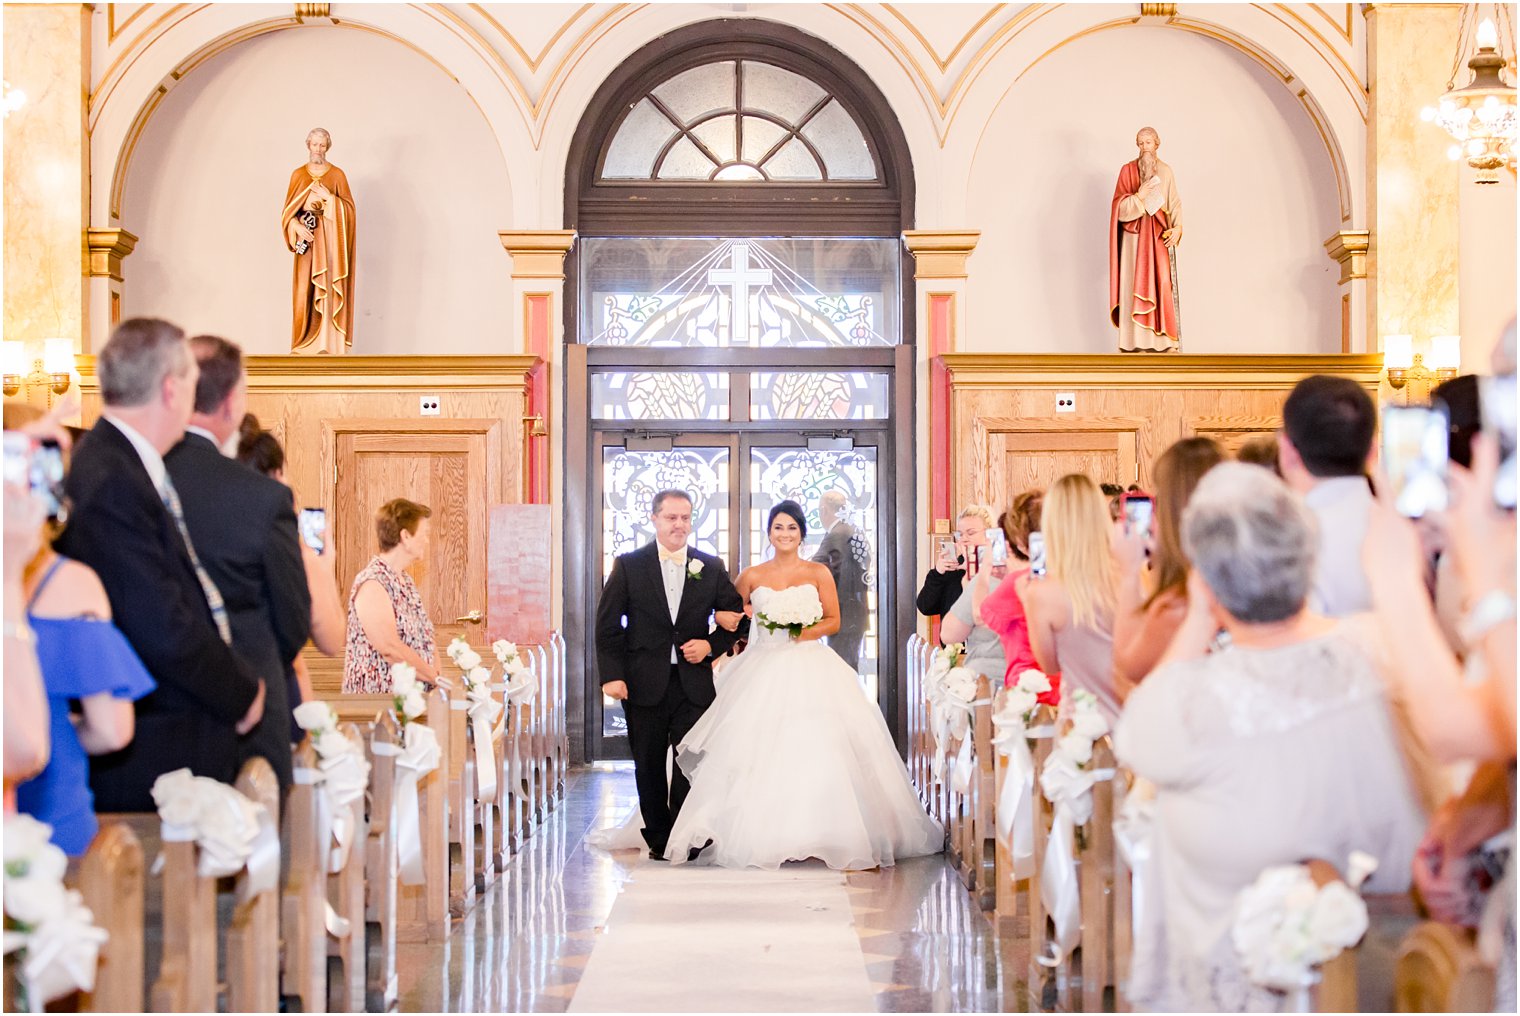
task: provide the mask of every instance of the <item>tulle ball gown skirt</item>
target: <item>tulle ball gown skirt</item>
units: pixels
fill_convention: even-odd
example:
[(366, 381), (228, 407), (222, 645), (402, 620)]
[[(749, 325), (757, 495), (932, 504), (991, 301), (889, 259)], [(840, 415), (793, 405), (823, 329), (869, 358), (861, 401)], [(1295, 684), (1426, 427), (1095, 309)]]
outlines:
[(833, 869), (863, 869), (893, 864), (897, 859), (940, 852), (944, 831), (923, 811), (879, 709), (863, 695), (856, 673), (825, 645), (810, 641), (752, 647), (727, 667), (719, 696), (677, 749), (677, 762), (693, 783), (668, 841), (666, 856), (675, 863), (685, 863), (690, 850), (712, 842), (698, 860), (726, 867), (778, 868), (784, 861), (817, 858)]

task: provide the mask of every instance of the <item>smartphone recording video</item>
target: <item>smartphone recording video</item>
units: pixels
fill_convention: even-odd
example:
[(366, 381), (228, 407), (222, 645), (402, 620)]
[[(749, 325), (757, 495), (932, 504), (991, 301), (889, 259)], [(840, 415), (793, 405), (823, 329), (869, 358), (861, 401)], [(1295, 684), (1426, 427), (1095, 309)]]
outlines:
[(1396, 510), (1407, 518), (1420, 518), (1429, 513), (1445, 510), (1449, 503), (1447, 481), (1449, 442), (1449, 420), (1444, 406), (1427, 407), (1390, 405), (1383, 409), (1381, 459), (1390, 483)]
[(47, 439), (35, 443), (32, 450), (29, 473), (31, 490), (45, 506), (47, 517), (52, 520), (60, 520), (64, 514), (63, 504), (65, 467), (62, 449), (57, 440)]
[(1001, 530), (994, 530), (989, 534), (990, 544), (990, 563), (993, 568), (1004, 567), (1008, 564), (1008, 547), (1005, 535)]
[(1126, 535), (1140, 534), (1145, 536), (1150, 532), (1153, 514), (1153, 500), (1148, 494), (1130, 492), (1121, 496), (1121, 507)]
[(1517, 500), (1516, 445), (1516, 374), (1485, 378), (1480, 379), (1479, 402), (1483, 431), (1492, 435), (1498, 446), (1500, 465), (1495, 479), (1494, 500), (1498, 506), (1507, 510), (1515, 510)]
[(1045, 549), (1042, 532), (1033, 531), (1028, 534), (1028, 547), (1031, 576), (1037, 578), (1043, 578), (1046, 573), (1046, 566)]
[(306, 508), (301, 511), (299, 521), (299, 528), (302, 541), (310, 548), (317, 553), (322, 553), (325, 546), (326, 526), (325, 509), (319, 508)]

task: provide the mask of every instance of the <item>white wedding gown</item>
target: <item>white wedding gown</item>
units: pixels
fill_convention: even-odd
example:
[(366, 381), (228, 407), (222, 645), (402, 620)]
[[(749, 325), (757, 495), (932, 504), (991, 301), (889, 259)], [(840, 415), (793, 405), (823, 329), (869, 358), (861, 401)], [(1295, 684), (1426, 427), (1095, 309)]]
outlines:
[[(747, 650), (727, 666), (718, 696), (677, 749), (677, 762), (693, 784), (668, 840), (666, 857), (676, 863), (686, 862), (689, 850), (713, 842), (700, 856), (699, 863), (775, 869), (786, 861), (818, 858), (834, 869), (863, 869), (892, 864), (899, 858), (938, 853), (943, 847), (943, 831), (922, 809), (880, 710), (862, 695), (857, 675), (828, 647), (819, 641), (791, 642), (785, 631), (773, 632), (754, 624)], [(750, 597), (758, 613), (773, 590), (761, 585)]]

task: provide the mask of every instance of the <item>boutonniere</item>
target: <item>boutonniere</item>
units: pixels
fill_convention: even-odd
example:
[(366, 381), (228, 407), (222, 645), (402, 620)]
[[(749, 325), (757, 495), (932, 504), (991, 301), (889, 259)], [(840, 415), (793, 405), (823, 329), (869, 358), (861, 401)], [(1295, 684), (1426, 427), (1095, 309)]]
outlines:
[(687, 572), (688, 578), (695, 580), (700, 578), (704, 565), (700, 559), (693, 557), (689, 557), (687, 564)]

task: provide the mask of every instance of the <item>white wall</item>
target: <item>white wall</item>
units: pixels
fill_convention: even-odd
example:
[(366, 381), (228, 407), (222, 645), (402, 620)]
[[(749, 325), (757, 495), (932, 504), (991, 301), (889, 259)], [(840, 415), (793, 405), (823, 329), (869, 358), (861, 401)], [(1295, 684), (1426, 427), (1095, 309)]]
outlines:
[(1462, 368), (1464, 372), (1488, 373), (1490, 353), (1506, 324), (1516, 316), (1517, 232), (1517, 191), (1515, 175), (1501, 169), (1497, 184), (1476, 184), (1476, 172), (1465, 166), (1461, 167), (1459, 240), (1460, 258), (1459, 287), (1459, 325), (1462, 337)]
[(1109, 322), (1107, 237), (1110, 204), (1119, 167), (1135, 157), (1134, 135), (1141, 126), (1155, 126), (1163, 140), (1159, 155), (1175, 169), (1184, 210), (1184, 236), (1179, 259), (1183, 350), (1189, 353), (1332, 353), (1341, 351), (1338, 266), (1325, 255), (1322, 242), (1340, 227), (1333, 168), (1313, 125), (1288, 88), (1239, 52), (1198, 35), (1140, 26), (1097, 32), (1057, 50), (1010, 86), (986, 126), (973, 163), (967, 197), (983, 235), (971, 262), (967, 333), (959, 343), (962, 351), (1097, 353), (1115, 352), (1118, 332)]
[(325, 126), (333, 135), (332, 161), (345, 171), (357, 201), (354, 354), (518, 352), (511, 345), (510, 263), (496, 232), (512, 227), (510, 183), (500, 148), (478, 109), (461, 88), (426, 58), (393, 40), (354, 30), (310, 26), (254, 38), (205, 62), (169, 93), (148, 124), (132, 163), (121, 212), (123, 226), (141, 238), (125, 265), (124, 315), (164, 315), (194, 332), (219, 333), (257, 354), (290, 351), (292, 256), (283, 245), (279, 220), (289, 176), (305, 159), (304, 138), (310, 127)]

